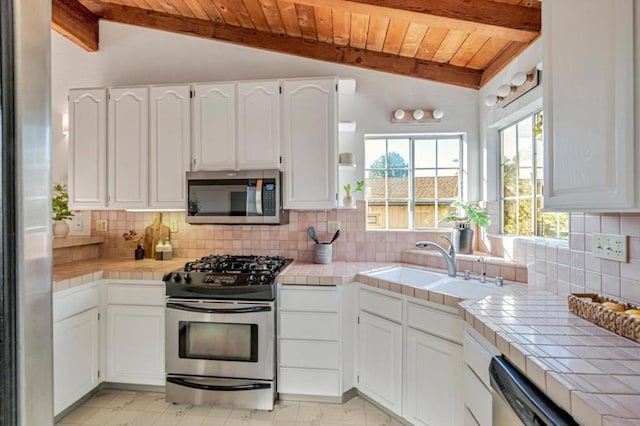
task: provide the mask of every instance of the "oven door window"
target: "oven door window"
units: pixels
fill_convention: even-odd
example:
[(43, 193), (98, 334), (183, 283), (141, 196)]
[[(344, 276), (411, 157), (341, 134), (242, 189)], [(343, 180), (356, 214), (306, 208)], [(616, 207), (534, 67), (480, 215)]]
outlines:
[(253, 324), (179, 321), (179, 358), (244, 362), (258, 362), (258, 324)]

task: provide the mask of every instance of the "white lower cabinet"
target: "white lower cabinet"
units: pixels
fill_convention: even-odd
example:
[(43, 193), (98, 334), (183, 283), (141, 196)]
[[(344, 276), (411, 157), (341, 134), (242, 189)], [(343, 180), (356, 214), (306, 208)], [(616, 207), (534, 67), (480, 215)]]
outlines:
[(359, 390), (372, 399), (393, 412), (400, 415), (402, 404), (401, 394), (402, 384), (402, 325), (386, 319), (361, 311), (359, 315), (359, 345), (358, 386)]
[(106, 380), (111, 382), (153, 385), (164, 385), (165, 383), (164, 307), (144, 306), (109, 305), (107, 309), (107, 369)]
[(462, 425), (462, 346), (408, 327), (406, 338), (406, 360), (404, 409), (403, 416), (413, 424), (420, 425)]
[(54, 381), (54, 415), (58, 414), (97, 386), (99, 382), (99, 376), (98, 367), (99, 363), (98, 340), (99, 335), (98, 322), (99, 308), (95, 307), (86, 311), (57, 322), (53, 326), (53, 343), (54, 365), (53, 369)]
[(302, 286), (288, 285), (279, 287), (278, 296), (278, 390), (279, 394), (318, 396), (325, 397), (340, 397), (343, 392), (341, 378), (342, 371), (341, 320), (341, 302), (339, 289), (332, 286)]

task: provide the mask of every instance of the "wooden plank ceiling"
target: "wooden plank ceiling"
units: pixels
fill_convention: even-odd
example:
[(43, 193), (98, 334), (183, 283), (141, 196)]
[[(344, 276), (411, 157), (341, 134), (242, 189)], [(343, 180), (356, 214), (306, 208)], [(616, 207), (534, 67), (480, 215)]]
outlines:
[(52, 0), (52, 27), (88, 51), (98, 50), (98, 23), (100, 19), (206, 38), (284, 53), (478, 89), (489, 80), (540, 35), (540, 4), (537, 0), (232, 0)]

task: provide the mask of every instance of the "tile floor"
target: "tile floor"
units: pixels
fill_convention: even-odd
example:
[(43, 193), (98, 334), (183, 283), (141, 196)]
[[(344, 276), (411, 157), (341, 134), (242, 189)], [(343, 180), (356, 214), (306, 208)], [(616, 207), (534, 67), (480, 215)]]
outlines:
[(356, 397), (342, 405), (336, 404), (281, 401), (272, 412), (205, 406), (195, 406), (183, 404), (171, 404), (164, 401), (164, 394), (160, 393), (113, 390), (101, 390), (75, 410), (59, 421), (57, 425), (131, 426), (146, 425), (231, 426), (297, 426), (362, 425), (366, 426), (381, 425), (401, 425), (399, 423), (360, 397)]

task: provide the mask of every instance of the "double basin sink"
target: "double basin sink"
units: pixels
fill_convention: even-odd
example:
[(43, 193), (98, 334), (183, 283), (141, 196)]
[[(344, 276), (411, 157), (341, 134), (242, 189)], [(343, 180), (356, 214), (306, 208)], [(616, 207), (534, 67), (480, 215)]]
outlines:
[(466, 280), (449, 277), (448, 275), (410, 267), (400, 266), (385, 270), (363, 274), (369, 277), (412, 287), (446, 294), (463, 299), (471, 299), (478, 300), (490, 295), (499, 289), (495, 284), (489, 283), (480, 283), (478, 279), (472, 280)]

